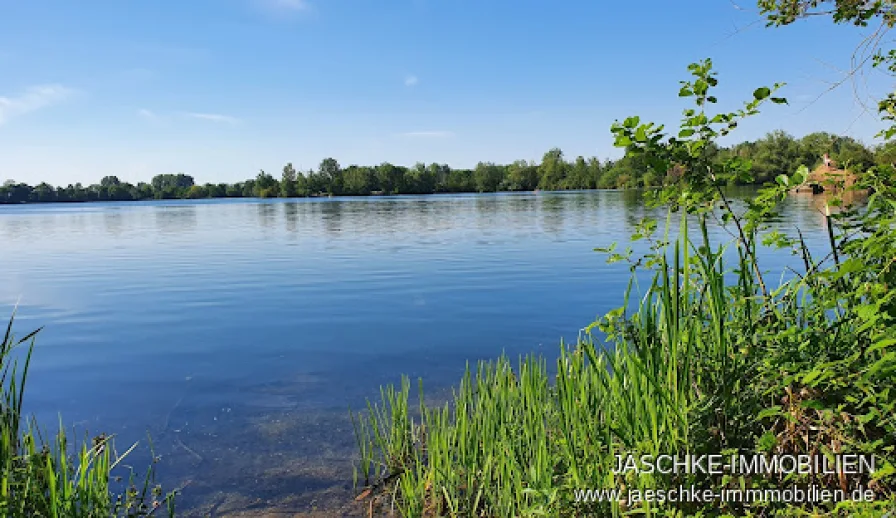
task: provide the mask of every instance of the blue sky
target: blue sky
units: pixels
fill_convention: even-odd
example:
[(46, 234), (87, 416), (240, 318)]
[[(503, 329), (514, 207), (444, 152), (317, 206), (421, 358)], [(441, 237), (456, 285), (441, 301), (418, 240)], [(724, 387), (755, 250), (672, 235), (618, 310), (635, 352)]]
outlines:
[(860, 103), (892, 84), (877, 71), (818, 98), (849, 69), (853, 51), (868, 31), (817, 20), (779, 29), (765, 29), (751, 0), (739, 6), (727, 0), (609, 2), (589, 0), (135, 0), (0, 0), (0, 180), (94, 183), (109, 173), (129, 181), (148, 180), (156, 173), (186, 172), (201, 182), (232, 182), (254, 176), (260, 168), (277, 175), (287, 161), (306, 171), (330, 155), (343, 164), (438, 162), (468, 168), (480, 161), (536, 160), (550, 147), (560, 147), (569, 156), (617, 157), (608, 128), (614, 120), (637, 114), (646, 119), (675, 124), (684, 105), (677, 97), (678, 80), (685, 79), (687, 63), (711, 56), (720, 74), (720, 107), (731, 108), (748, 98), (755, 87), (783, 81), (791, 106), (771, 106), (736, 132), (732, 140), (754, 139), (779, 127), (799, 136), (817, 129), (851, 135), (871, 144), (879, 125)]

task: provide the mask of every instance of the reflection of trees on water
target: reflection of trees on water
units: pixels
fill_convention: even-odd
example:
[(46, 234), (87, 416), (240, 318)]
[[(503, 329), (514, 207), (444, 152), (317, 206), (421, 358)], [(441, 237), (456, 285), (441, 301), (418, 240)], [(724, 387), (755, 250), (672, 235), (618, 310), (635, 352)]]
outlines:
[[(834, 195), (823, 193), (819, 194), (803, 193), (790, 194), (785, 203), (779, 204), (778, 215), (774, 220), (777, 225), (800, 228), (804, 233), (824, 230), (826, 226), (826, 213), (836, 214), (849, 207), (860, 208), (868, 199), (867, 193), (854, 191), (849, 191)], [(837, 206), (837, 199), (843, 206)]]
[(156, 228), (160, 234), (175, 234), (194, 231), (197, 225), (196, 212), (197, 208), (196, 205), (185, 205), (178, 206), (158, 206), (154, 208)]
[(535, 195), (526, 194), (524, 195), (512, 195), (506, 196), (503, 200), (505, 204), (513, 213), (526, 212), (534, 212), (537, 207), (537, 200)]
[(106, 233), (119, 238), (123, 232), (123, 217), (120, 209), (111, 209), (111, 208), (103, 212), (103, 220)]
[(256, 204), (256, 208), (259, 222), (263, 228), (270, 228), (275, 225), (277, 216), (276, 212), (278, 208), (274, 203), (263, 202)]
[(578, 192), (573, 192), (563, 195), (564, 202), (563, 209), (566, 218), (564, 224), (580, 227), (589, 227), (596, 224), (596, 212), (600, 204), (600, 198), (592, 193)]
[(32, 218), (16, 217), (0, 219), (0, 228), (5, 238), (12, 240), (16, 240), (23, 237), (27, 237), (35, 233), (35, 223)]
[(497, 196), (484, 196), (476, 198), (475, 207), (477, 218), (478, 228), (483, 229), (490, 229), (495, 227), (498, 219), (499, 211), (498, 205), (499, 201)]
[(557, 195), (547, 194), (540, 198), (541, 200), (540, 208), (541, 216), (541, 222), (543, 230), (549, 233), (558, 233), (562, 231), (565, 221), (565, 211), (564, 207), (565, 203), (563, 199), (562, 195)]
[(443, 210), (450, 211), (450, 206), (440, 202), (434, 202), (424, 199), (416, 199), (410, 202), (410, 210), (408, 216), (408, 222), (411, 227), (411, 231), (419, 233), (429, 232), (437, 230), (437, 218), (433, 215)]
[(299, 202), (288, 202), (284, 204), (284, 218), (287, 232), (290, 234), (294, 234), (298, 228)]
[(29, 240), (38, 235), (43, 237), (54, 236), (64, 237), (82, 235), (87, 231), (89, 220), (93, 220), (94, 226), (99, 215), (94, 212), (83, 213), (76, 211), (57, 213), (33, 212), (25, 211), (18, 213), (6, 211), (0, 215), (0, 236), (9, 240)]
[(342, 221), (345, 201), (326, 201), (316, 204), (320, 206), (320, 212), (325, 231), (329, 233), (337, 234), (342, 232)]

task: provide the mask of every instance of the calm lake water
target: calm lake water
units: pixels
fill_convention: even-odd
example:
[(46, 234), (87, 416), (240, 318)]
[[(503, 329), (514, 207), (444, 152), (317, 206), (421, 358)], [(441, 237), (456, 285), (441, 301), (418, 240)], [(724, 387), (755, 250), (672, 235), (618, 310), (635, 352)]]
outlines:
[[(435, 396), (459, 379), (468, 361), (534, 352), (553, 358), (562, 339), (571, 340), (599, 315), (619, 305), (629, 275), (626, 265), (609, 265), (593, 248), (626, 239), (645, 212), (638, 192), (595, 192), (289, 200), (226, 200), (0, 206), (0, 310), (4, 319), (19, 301), (17, 328), (21, 335), (41, 325), (25, 400), (29, 411), (50, 426), (61, 417), (81, 435), (103, 431), (117, 433), (119, 450), (151, 433), (166, 487), (185, 486), (179, 505), (193, 515), (255, 513), (263, 510), (357, 512), (351, 505), (354, 443), (348, 411), (377, 396), (380, 385), (399, 381), (401, 374), (422, 378)], [(780, 227), (788, 233), (801, 226), (812, 247), (826, 247), (823, 220), (810, 197), (787, 200)], [(774, 282), (785, 264), (794, 262), (788, 252), (776, 252), (765, 263)], [(137, 467), (148, 458), (142, 452), (131, 459)]]

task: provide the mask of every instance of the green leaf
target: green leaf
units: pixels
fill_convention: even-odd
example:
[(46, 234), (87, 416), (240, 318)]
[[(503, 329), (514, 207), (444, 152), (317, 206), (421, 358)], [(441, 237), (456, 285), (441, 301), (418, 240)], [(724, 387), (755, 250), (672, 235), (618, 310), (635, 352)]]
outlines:
[(646, 142), (647, 138), (647, 135), (644, 127), (643, 126), (639, 127), (638, 127), (635, 133), (635, 140), (638, 142)]
[(801, 165), (793, 176), (793, 183), (796, 185), (802, 185), (806, 180), (808, 176), (809, 172), (808, 168), (804, 165)]
[(765, 87), (761, 87), (756, 89), (753, 94), (756, 100), (762, 100), (770, 96), (771, 92), (770, 88)]
[(631, 116), (633, 117), (628, 117), (624, 122), (624, 126), (627, 128), (633, 128), (637, 127), (640, 122), (640, 120), (639, 116)]
[(700, 95), (704, 95), (710, 86), (702, 79), (698, 79), (694, 84), (693, 90), (696, 94)]
[(873, 344), (866, 352), (870, 353), (896, 344), (896, 338), (890, 338), (881, 340)]
[(789, 184), (789, 179), (785, 174), (781, 174), (776, 177), (776, 182), (781, 185), (784, 186), (788, 186)]
[(772, 407), (764, 409), (757, 414), (757, 419), (761, 420), (766, 418), (771, 417), (777, 416), (781, 414), (781, 407), (776, 405)]
[(896, 474), (896, 467), (885, 460), (884, 461), (884, 466), (873, 473), (872, 479), (878, 480), (891, 475)]
[(772, 97), (768, 100), (776, 104), (789, 104), (786, 98), (776, 97)]
[(767, 432), (759, 438), (757, 446), (762, 451), (770, 451), (776, 446), (777, 442), (775, 435), (771, 432)]
[(614, 145), (617, 147), (627, 147), (631, 145), (632, 144), (632, 140), (628, 136), (622, 135), (616, 138)]
[(817, 367), (804, 375), (802, 379), (802, 384), (809, 385), (823, 374), (823, 371)]
[(678, 137), (683, 139), (691, 136), (694, 135), (695, 131), (694, 129), (686, 128), (687, 129), (682, 129), (679, 133)]
[(879, 371), (883, 370), (885, 374), (889, 374), (896, 366), (896, 352), (889, 352), (876, 362), (868, 369), (867, 373), (871, 375), (877, 374)]
[(823, 403), (817, 400), (806, 400), (801, 403), (801, 406), (804, 408), (819, 410), (823, 410), (825, 407)]

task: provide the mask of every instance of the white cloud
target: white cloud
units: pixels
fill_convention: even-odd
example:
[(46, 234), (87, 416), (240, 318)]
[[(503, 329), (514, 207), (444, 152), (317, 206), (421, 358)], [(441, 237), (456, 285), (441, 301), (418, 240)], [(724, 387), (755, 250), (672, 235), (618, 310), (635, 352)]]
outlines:
[(154, 112), (148, 109), (142, 108), (137, 111), (137, 115), (140, 117), (150, 121), (154, 121), (158, 120), (159, 116)]
[(61, 102), (72, 94), (72, 90), (60, 85), (41, 85), (28, 88), (25, 92), (18, 96), (14, 97), (10, 97), (0, 96), (0, 125), (15, 117)]
[(403, 133), (400, 135), (404, 137), (417, 138), (449, 138), (454, 136), (454, 133), (449, 131), (416, 131)]
[(197, 119), (213, 122), (233, 125), (238, 124), (240, 120), (231, 116), (221, 114), (188, 112), (184, 114), (185, 116)]
[(405, 86), (410, 87), (416, 86), (418, 84), (419, 80), (417, 76), (412, 74), (407, 76), (406, 75), (404, 82)]

